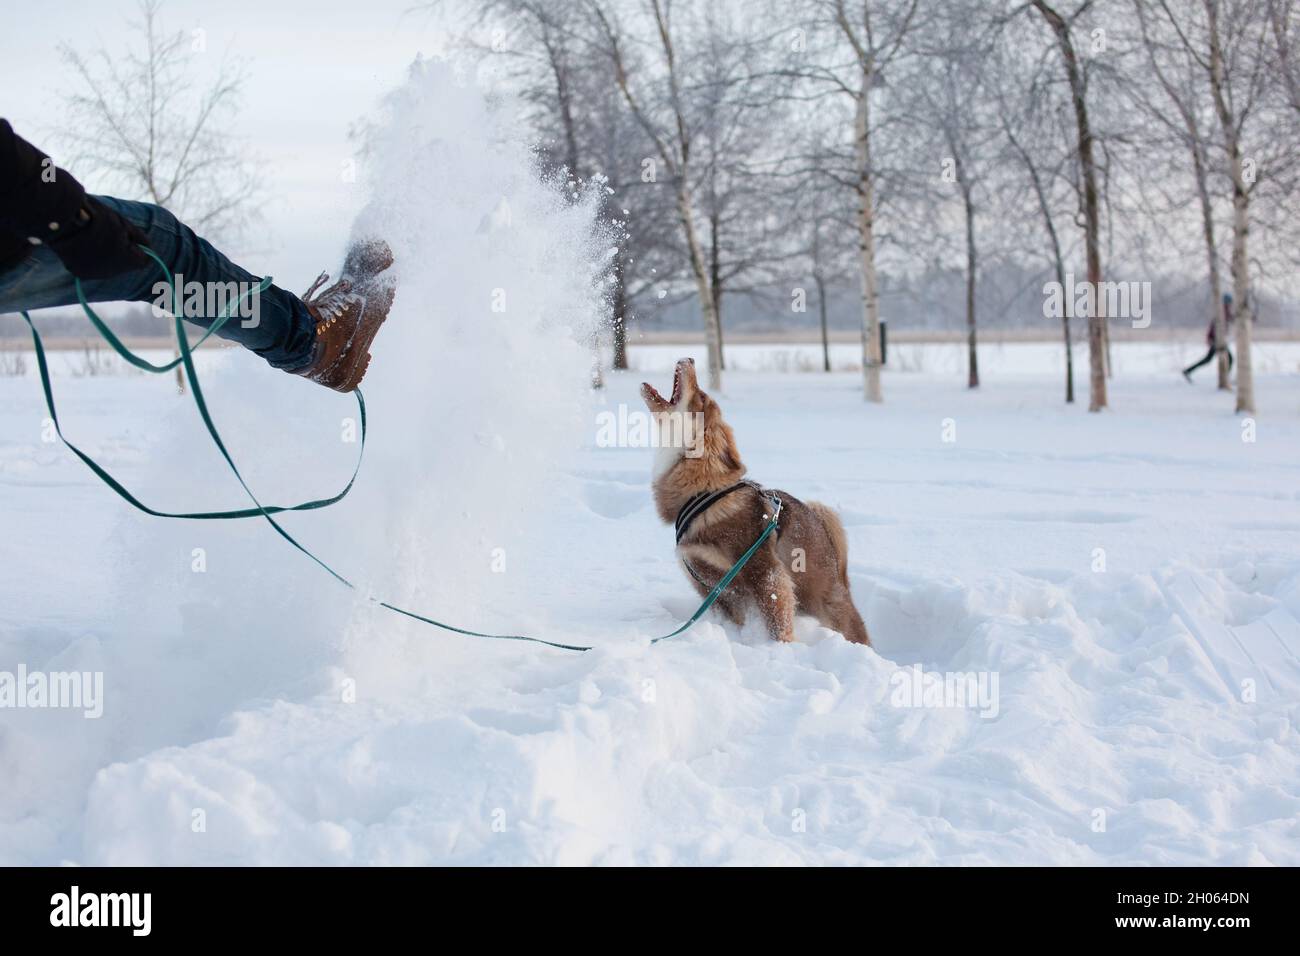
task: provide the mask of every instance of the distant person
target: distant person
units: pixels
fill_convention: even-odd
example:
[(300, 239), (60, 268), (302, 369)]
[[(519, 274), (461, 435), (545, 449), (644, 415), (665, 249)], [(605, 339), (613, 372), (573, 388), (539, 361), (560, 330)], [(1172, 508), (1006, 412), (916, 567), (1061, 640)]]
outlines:
[[(81, 184), (28, 142), (16, 135), (7, 121), (0, 119), (0, 313), (78, 304), (75, 279), (81, 279), (86, 300), (155, 302), (154, 285), (164, 278), (157, 264), (138, 248), (145, 245), (187, 283), (257, 283), (259, 279), (238, 266), (159, 205), (87, 194)], [(257, 323), (228, 322), (216, 333), (253, 351), (274, 366), (344, 393), (356, 389), (368, 368), (370, 345), (389, 312), (396, 287), (390, 277), (379, 277), (394, 261), (386, 242), (369, 238), (351, 245), (339, 281), (312, 297), (330, 276), (323, 272), (302, 299), (272, 284), (259, 293)], [(184, 314), (183, 318), (206, 328), (218, 316)]]
[[(1217, 351), (1217, 341), (1216, 322), (1212, 319), (1209, 325), (1206, 335), (1208, 350), (1205, 356), (1182, 371), (1187, 382), (1192, 383), (1191, 373), (1210, 362), (1215, 358)], [(1233, 299), (1231, 294), (1225, 293), (1222, 298), (1225, 328), (1225, 334), (1232, 324), (1234, 319), (1232, 305)], [(1225, 343), (1224, 349), (1228, 358), (1228, 369), (1230, 373), (1234, 362), (1231, 352)]]

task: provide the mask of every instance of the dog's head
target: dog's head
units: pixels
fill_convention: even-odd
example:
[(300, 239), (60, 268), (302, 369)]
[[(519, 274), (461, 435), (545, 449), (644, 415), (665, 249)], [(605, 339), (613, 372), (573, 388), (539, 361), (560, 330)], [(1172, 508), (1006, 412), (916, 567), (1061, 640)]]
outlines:
[(650, 383), (642, 383), (642, 398), (658, 424), (658, 453), (655, 470), (657, 475), (663, 475), (684, 463), (693, 462), (699, 478), (709, 480), (729, 478), (736, 481), (746, 471), (736, 447), (732, 430), (723, 419), (720, 407), (698, 384), (693, 358), (683, 358), (676, 363), (671, 394), (666, 400)]

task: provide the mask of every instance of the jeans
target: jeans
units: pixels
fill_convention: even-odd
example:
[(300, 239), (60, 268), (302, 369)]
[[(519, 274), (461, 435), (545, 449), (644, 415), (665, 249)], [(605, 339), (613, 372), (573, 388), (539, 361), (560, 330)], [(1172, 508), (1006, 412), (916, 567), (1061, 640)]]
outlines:
[[(188, 288), (192, 282), (212, 284), (246, 283), (254, 287), (260, 279), (236, 265), (168, 211), (156, 205), (98, 196), (94, 197), (140, 228), (148, 238), (148, 246)], [(215, 335), (243, 345), (277, 368), (293, 371), (310, 364), (315, 342), (315, 321), (300, 298), (272, 284), (259, 294), (254, 320), (242, 318), (231, 306), (229, 320)], [(0, 273), (0, 313), (79, 304), (73, 277), (48, 245), (33, 246), (26, 258)], [(152, 303), (160, 301), (154, 284), (166, 280), (157, 264), (150, 259), (146, 265), (105, 279), (81, 281), (87, 302), (131, 301)], [(184, 299), (184, 319), (205, 328), (217, 318), (220, 308), (208, 308), (209, 295)], [(170, 309), (172, 298), (166, 294), (160, 298)]]

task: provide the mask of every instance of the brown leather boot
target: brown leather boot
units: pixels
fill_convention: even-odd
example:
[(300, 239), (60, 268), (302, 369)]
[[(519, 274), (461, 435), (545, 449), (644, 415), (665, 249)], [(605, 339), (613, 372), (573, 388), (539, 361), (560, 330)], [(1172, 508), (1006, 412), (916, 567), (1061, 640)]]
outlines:
[(365, 375), (370, 359), (369, 348), (390, 310), (396, 288), (391, 276), (379, 275), (393, 264), (392, 251), (382, 239), (365, 239), (354, 243), (347, 255), (340, 280), (313, 298), (314, 294), (330, 277), (323, 271), (302, 298), (316, 322), (316, 341), (311, 362), (305, 367), (294, 372), (332, 389), (346, 393), (356, 389)]

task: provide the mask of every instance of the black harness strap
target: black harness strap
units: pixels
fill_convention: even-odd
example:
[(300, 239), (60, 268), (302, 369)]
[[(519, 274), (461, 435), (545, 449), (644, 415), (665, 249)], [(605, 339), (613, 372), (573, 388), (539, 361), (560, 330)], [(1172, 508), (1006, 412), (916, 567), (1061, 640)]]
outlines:
[(700, 492), (688, 499), (679, 511), (675, 521), (675, 530), (676, 540), (679, 544), (691, 523), (702, 513), (715, 503), (739, 488), (746, 486), (749, 482), (741, 481), (729, 487), (711, 492)]
[(700, 492), (688, 499), (679, 511), (675, 521), (676, 542), (680, 543), (693, 521), (701, 514), (718, 501), (742, 487), (750, 487), (766, 498), (768, 494), (754, 481), (746, 479), (726, 488), (711, 492)]

